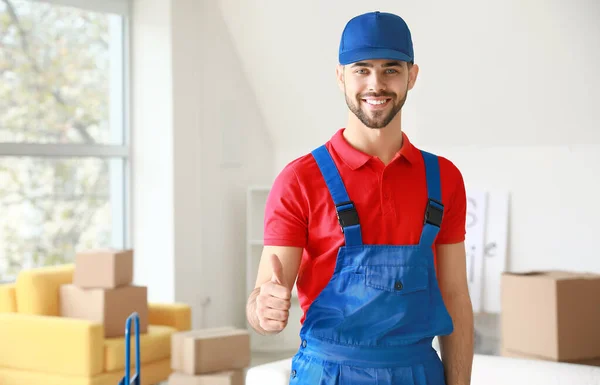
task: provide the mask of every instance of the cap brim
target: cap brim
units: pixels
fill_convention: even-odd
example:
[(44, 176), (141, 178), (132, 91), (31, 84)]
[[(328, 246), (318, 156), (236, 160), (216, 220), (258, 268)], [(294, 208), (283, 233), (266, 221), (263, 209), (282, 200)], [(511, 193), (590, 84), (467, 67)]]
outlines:
[(341, 53), (339, 57), (340, 64), (345, 65), (361, 61), (370, 60), (375, 60), (384, 59), (411, 62), (414, 60), (410, 56), (402, 52), (394, 50), (381, 48), (364, 48)]

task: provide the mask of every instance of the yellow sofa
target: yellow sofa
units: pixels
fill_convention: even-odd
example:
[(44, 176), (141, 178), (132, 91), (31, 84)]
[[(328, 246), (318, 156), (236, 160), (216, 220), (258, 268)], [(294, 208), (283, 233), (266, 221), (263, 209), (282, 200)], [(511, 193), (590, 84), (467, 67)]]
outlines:
[[(15, 283), (0, 285), (0, 385), (117, 385), (124, 375), (125, 359), (125, 338), (104, 338), (103, 324), (84, 320), (59, 317), (59, 287), (63, 284), (72, 283), (74, 264), (25, 270), (20, 272)], [(157, 304), (149, 303), (149, 331), (140, 335), (141, 357), (141, 384), (152, 385), (166, 380), (170, 374), (171, 336), (176, 331), (191, 330), (191, 308), (186, 304)], [(131, 338), (131, 366), (135, 371), (135, 339)]]

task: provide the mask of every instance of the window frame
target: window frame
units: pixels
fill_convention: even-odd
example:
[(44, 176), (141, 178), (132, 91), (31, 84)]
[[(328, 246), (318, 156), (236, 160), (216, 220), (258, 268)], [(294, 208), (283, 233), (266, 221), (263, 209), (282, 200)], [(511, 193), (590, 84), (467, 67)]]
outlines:
[(116, 91), (116, 96), (120, 102), (117, 107), (122, 112), (115, 117), (111, 117), (111, 123), (121, 124), (122, 144), (73, 144), (0, 142), (0, 157), (76, 158), (78, 157), (106, 159), (118, 159), (122, 161), (123, 169), (114, 174), (123, 177), (117, 180), (121, 187), (111, 199), (115, 197), (119, 200), (111, 205), (113, 209), (113, 226), (119, 233), (114, 236), (118, 237), (125, 248), (132, 248), (131, 236), (132, 200), (132, 183), (131, 150), (130, 93), (130, 42), (131, 0), (27, 0), (34, 2), (44, 2), (59, 6), (66, 6), (98, 12), (114, 14), (121, 16), (119, 53), (122, 59), (119, 65), (120, 74), (116, 89), (109, 87), (111, 93)]
[(49, 4), (68, 6), (93, 11), (116, 14), (124, 16), (127, 20), (131, 15), (131, 0), (27, 0), (29, 1), (42, 2), (51, 3)]

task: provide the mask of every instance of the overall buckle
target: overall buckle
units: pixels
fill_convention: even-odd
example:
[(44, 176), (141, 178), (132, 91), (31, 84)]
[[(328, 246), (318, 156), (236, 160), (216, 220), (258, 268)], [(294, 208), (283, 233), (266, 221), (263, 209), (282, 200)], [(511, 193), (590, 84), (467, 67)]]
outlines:
[(443, 217), (444, 205), (439, 201), (429, 197), (426, 210), (424, 223), (433, 225), (437, 227), (441, 227)]
[[(345, 227), (347, 227), (359, 224), (359, 219), (357, 211), (352, 201), (346, 201), (348, 202), (343, 202), (336, 205), (336, 209), (337, 217), (341, 227), (342, 233)], [(345, 208), (339, 209), (344, 206), (350, 206)]]

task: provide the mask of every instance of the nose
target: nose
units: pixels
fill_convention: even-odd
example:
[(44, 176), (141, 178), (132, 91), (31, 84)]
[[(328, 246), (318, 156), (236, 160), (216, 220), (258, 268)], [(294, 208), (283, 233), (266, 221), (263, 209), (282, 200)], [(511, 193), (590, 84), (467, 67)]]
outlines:
[(377, 71), (373, 71), (369, 76), (368, 85), (369, 91), (372, 92), (378, 92), (386, 90), (386, 86), (381, 74), (380, 75)]

